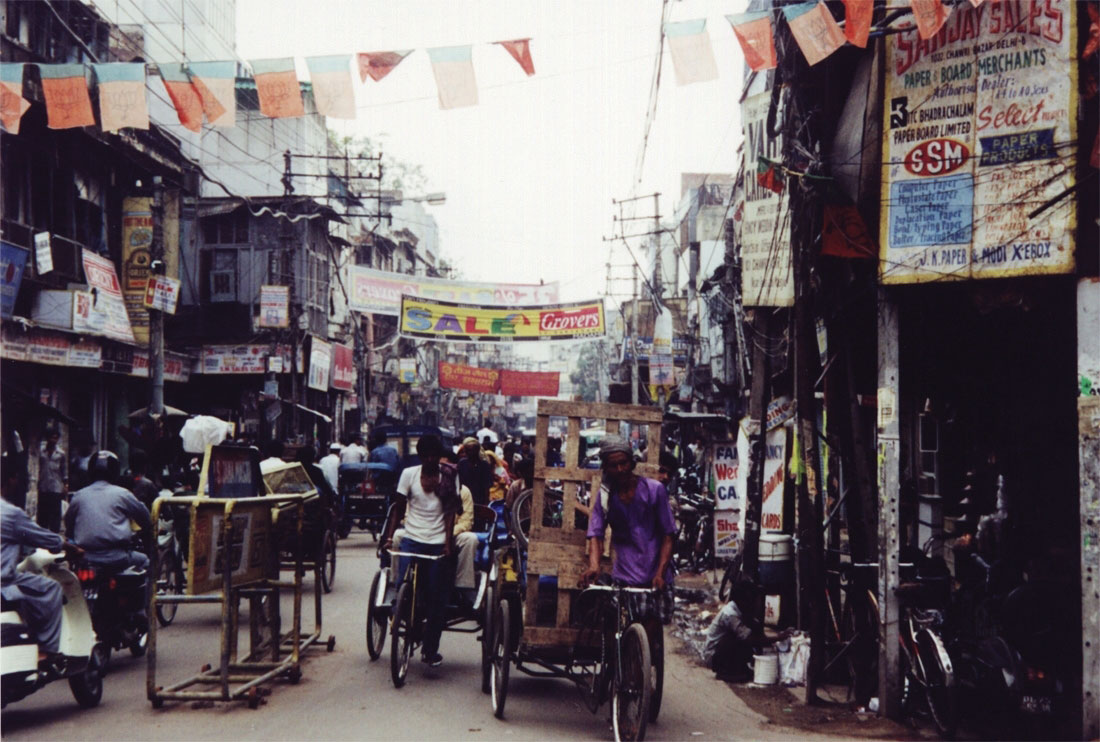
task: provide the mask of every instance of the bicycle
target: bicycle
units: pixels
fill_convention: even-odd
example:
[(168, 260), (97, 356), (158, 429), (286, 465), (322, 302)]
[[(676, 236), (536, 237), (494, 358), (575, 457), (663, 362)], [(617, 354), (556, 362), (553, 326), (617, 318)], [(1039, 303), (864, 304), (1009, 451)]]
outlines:
[(856, 570), (873, 570), (873, 578), (877, 579), (878, 563), (841, 562), (834, 572), (839, 582), (839, 594), (835, 595), (826, 585), (826, 602), (829, 613), (829, 631), (826, 637), (825, 650), (826, 660), (821, 673), (826, 676), (843, 662), (847, 677), (847, 699), (865, 707), (877, 690), (879, 626), (878, 603), (872, 579)]
[(391, 678), (395, 688), (400, 688), (405, 684), (411, 655), (417, 646), (421, 645), (426, 612), (419, 582), (419, 568), (422, 561), (438, 561), (444, 555), (429, 555), (396, 551), (389, 551), (391, 557), (408, 557), (412, 560), (398, 588), (393, 605), (391, 627)]
[(571, 680), (577, 686), (586, 705), (594, 714), (604, 702), (610, 700), (613, 732), (616, 740), (644, 740), (647, 723), (656, 719), (650, 705), (663, 693), (663, 641), (659, 641), (661, 670), (654, 671), (647, 632), (636, 609), (636, 596), (654, 594), (654, 589), (623, 586), (592, 585), (582, 591), (577, 600), (581, 606), (588, 596), (599, 595), (598, 603), (587, 612), (584, 627), (565, 659), (559, 648), (526, 645), (521, 636), (513, 638), (512, 600), (500, 600), (494, 622), (493, 665), (491, 680), (491, 701), (495, 717), (503, 718), (510, 666), (535, 677), (551, 677)]

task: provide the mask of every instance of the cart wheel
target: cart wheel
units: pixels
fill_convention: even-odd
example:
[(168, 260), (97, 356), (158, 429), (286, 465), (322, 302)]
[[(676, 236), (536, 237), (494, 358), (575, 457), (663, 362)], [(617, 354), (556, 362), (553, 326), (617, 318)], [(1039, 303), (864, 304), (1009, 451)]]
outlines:
[[(159, 561), (157, 578), (155, 584), (158, 597), (162, 595), (172, 595), (183, 594), (182, 571), (178, 564), (178, 558), (170, 551)], [(161, 603), (158, 598), (156, 609), (156, 616), (160, 626), (169, 626), (175, 618), (178, 608), (178, 603)]]
[(655, 638), (651, 648), (651, 689), (648, 719), (650, 723), (656, 722), (659, 714), (663, 695), (664, 663), (664, 638), (662, 629), (660, 634)]
[(151, 700), (151, 704), (153, 709), (159, 709), (163, 708), (164, 702), (163, 698), (156, 697)]
[(290, 668), (287, 675), (288, 679), (291, 684), (296, 685), (300, 682), (302, 676), (302, 672), (300, 666), (295, 666)]
[(329, 635), (326, 645), (326, 651), (330, 653), (333, 652), (336, 644), (336, 637), (333, 635)]
[(336, 536), (331, 530), (326, 532), (323, 542), (319, 568), (322, 587), (325, 593), (330, 593), (334, 585), (336, 573)]
[(513, 535), (522, 551), (528, 548), (529, 535), (531, 524), (531, 515), (533, 492), (530, 488), (520, 493), (515, 500), (512, 511), (513, 515), (512, 525)]
[(384, 646), (387, 627), (387, 619), (384, 611), (376, 605), (381, 587), (381, 572), (377, 572), (374, 577), (369, 591), (366, 618), (366, 641), (369, 658), (373, 661), (379, 658)]
[(248, 708), (254, 710), (258, 708), (260, 703), (260, 699), (254, 688), (248, 690), (247, 701)]
[(650, 688), (650, 657), (648, 641), (645, 630), (639, 623), (630, 625), (620, 641), (620, 677), (614, 677), (612, 683), (612, 723), (616, 742), (639, 741), (644, 739), (649, 710)]
[(391, 626), (391, 678), (395, 688), (401, 688), (405, 683), (412, 651), (412, 627), (410, 623), (412, 611), (413, 592), (411, 583), (405, 582), (399, 589), (394, 605)]
[(511, 657), (510, 653), (511, 639), (511, 621), (509, 601), (505, 599), (498, 602), (493, 623), (492, 670), (490, 678), (490, 687), (491, 703), (495, 718), (503, 719), (509, 677)]
[(481, 645), (481, 669), (482, 693), (490, 693), (490, 681), (493, 665), (493, 656), (492, 652), (494, 635), (493, 630), (493, 620), (496, 610), (496, 589), (491, 584), (487, 589), (484, 597), (481, 614), (482, 629), (480, 637)]

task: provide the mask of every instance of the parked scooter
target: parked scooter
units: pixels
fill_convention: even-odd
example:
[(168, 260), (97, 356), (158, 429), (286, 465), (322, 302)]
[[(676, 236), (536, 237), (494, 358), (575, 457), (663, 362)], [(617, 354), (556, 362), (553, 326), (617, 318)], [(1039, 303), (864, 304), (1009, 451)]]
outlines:
[(149, 625), (145, 610), (147, 599), (146, 583), (149, 575), (146, 570), (129, 567), (120, 570), (94, 565), (82, 560), (76, 567), (76, 573), (83, 590), (83, 595), (88, 604), (96, 635), (106, 648), (105, 669), (109, 660), (111, 651), (128, 648), (133, 657), (144, 656), (147, 646)]
[(39, 648), (18, 611), (18, 604), (4, 601), (0, 615), (0, 667), (2, 671), (2, 705), (22, 699), (52, 681), (67, 678), (74, 697), (79, 705), (86, 708), (95, 707), (102, 697), (102, 678), (107, 662), (108, 654), (105, 645), (98, 643), (89, 611), (77, 577), (65, 566), (65, 555), (38, 549), (23, 560), (16, 568), (20, 572), (44, 575), (60, 583), (63, 594), (60, 652), (65, 657), (59, 665), (40, 669), (38, 660)]
[(710, 563), (713, 553), (713, 522), (715, 506), (714, 502), (707, 493), (702, 492), (698, 477), (692, 470), (686, 470), (681, 474), (677, 510), (678, 530), (673, 552), (673, 560), (677, 567), (695, 572), (705, 569)]

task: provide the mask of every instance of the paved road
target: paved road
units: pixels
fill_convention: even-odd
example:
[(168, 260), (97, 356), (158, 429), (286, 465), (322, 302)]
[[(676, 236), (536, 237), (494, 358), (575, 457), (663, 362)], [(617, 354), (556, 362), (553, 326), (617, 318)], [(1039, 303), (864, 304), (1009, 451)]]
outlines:
[[(199, 740), (232, 739), (293, 740), (307, 739), (514, 740), (611, 740), (606, 706), (594, 715), (585, 710), (574, 688), (566, 682), (512, 676), (505, 721), (493, 718), (488, 697), (479, 691), (480, 646), (472, 634), (445, 633), (441, 648), (446, 663), (435, 670), (414, 662), (405, 688), (396, 691), (389, 680), (388, 644), (380, 662), (369, 662), (364, 641), (365, 597), (378, 562), (369, 535), (357, 532), (339, 545), (335, 591), (325, 598), (324, 635), (336, 635), (336, 651), (311, 650), (300, 684), (275, 683), (265, 705), (253, 711), (240, 702), (193, 709), (192, 704), (168, 704), (154, 711), (144, 696), (146, 662), (123, 653), (113, 658), (100, 707), (85, 711), (76, 706), (65, 682), (55, 683), (2, 711), (2, 735), (9, 740)], [(666, 676), (666, 693), (659, 723), (649, 728), (648, 739), (807, 739), (807, 733), (768, 726), (722, 683), (671, 651)], [(202, 664), (218, 662), (218, 614), (216, 606), (181, 607), (175, 623), (159, 634), (158, 684), (166, 684), (195, 674)]]

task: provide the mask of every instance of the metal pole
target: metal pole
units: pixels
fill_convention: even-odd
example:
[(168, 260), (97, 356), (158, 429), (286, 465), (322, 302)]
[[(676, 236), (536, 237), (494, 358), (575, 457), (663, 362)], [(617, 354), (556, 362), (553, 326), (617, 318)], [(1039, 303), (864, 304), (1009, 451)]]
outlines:
[[(152, 415), (161, 415), (164, 411), (164, 319), (163, 312), (155, 309), (148, 309), (150, 328), (149, 337), (149, 355), (151, 386), (151, 399), (147, 412)], [(154, 176), (154, 191), (152, 208), (153, 214), (153, 232), (150, 250), (150, 266), (151, 276), (163, 275), (165, 271), (164, 260), (163, 224), (164, 212), (164, 185), (161, 176)]]
[(633, 405), (639, 405), (638, 385), (639, 381), (638, 354), (637, 330), (638, 320), (638, 267), (636, 263), (632, 268), (633, 291), (633, 304), (630, 319), (630, 334), (632, 349), (631, 399)]
[(898, 635), (899, 606), (896, 591), (900, 583), (900, 427), (897, 404), (899, 388), (899, 313), (897, 304), (885, 289), (880, 288), (878, 300), (878, 407), (877, 448), (880, 514), (879, 519), (879, 583), (878, 592), (880, 627), (879, 650), (879, 680), (880, 714), (897, 719), (901, 714), (901, 677)]

